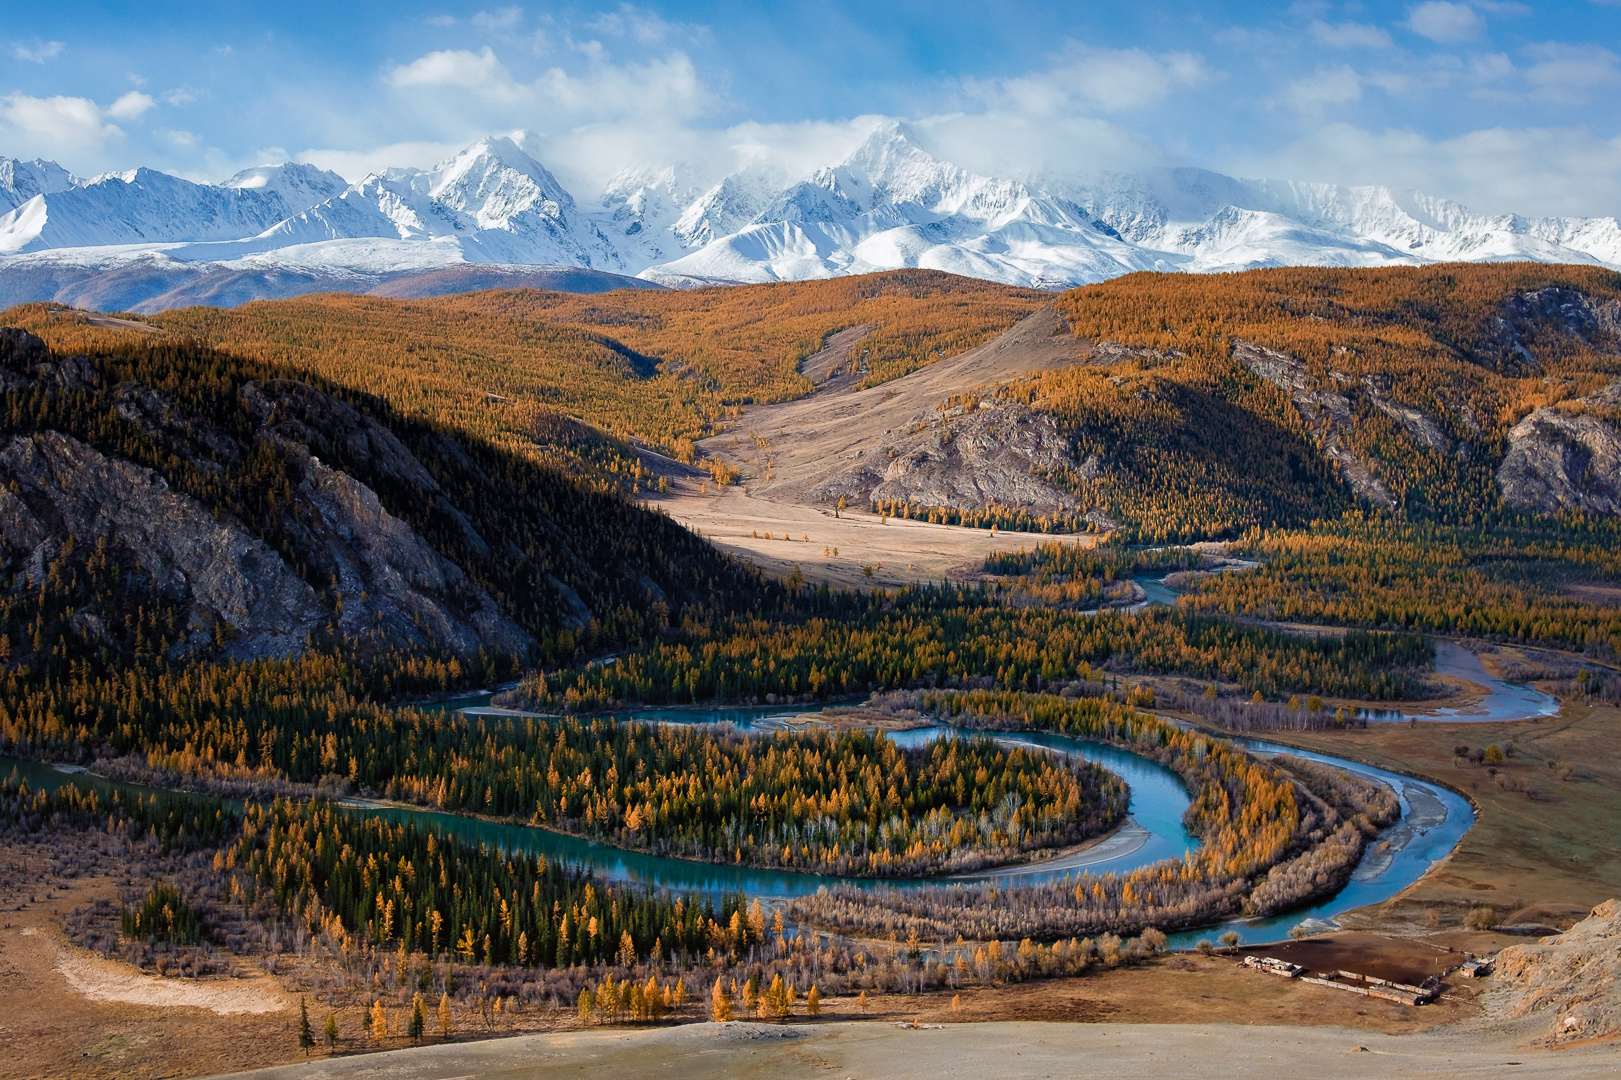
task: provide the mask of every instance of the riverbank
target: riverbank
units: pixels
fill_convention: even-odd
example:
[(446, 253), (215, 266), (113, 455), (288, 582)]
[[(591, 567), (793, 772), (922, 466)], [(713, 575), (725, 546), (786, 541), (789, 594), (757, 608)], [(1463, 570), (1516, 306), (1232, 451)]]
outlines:
[[(1471, 909), (1491, 907), (1495, 926), (1567, 928), (1603, 900), (1621, 894), (1621, 849), (1612, 826), (1621, 814), (1621, 763), (1614, 751), (1621, 742), (1621, 708), (1568, 701), (1557, 716), (1515, 721), (1440, 721), (1415, 725), (1380, 725), (1324, 733), (1271, 733), (1268, 738), (1278, 743), (1342, 757), (1433, 780), (1467, 795), (1478, 811), (1475, 825), (1448, 858), (1397, 896), (1340, 920), (1347, 927), (1425, 936), (1483, 953), (1524, 939), (1524, 934), (1474, 931), (1464, 925)], [(1481, 749), (1494, 744), (1505, 752), (1505, 760), (1489, 767), (1459, 756), (1456, 748)]]

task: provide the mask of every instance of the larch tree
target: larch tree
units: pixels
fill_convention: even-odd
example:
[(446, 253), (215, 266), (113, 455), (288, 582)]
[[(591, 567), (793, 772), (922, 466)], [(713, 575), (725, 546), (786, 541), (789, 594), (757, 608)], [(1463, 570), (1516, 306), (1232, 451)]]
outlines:
[(717, 978), (712, 991), (711, 1000), (711, 1012), (712, 1020), (716, 1022), (729, 1022), (733, 1016), (733, 1004), (730, 996), (725, 988), (723, 979)]

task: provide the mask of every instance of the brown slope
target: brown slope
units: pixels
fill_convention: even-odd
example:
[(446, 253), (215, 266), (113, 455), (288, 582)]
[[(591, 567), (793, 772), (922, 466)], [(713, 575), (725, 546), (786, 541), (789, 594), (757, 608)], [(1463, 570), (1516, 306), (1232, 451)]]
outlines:
[(834, 504), (842, 492), (851, 505), (865, 505), (866, 493), (858, 482), (836, 492), (831, 486), (918, 422), (936, 413), (947, 399), (1041, 371), (1065, 367), (1091, 357), (1091, 345), (1074, 337), (1051, 307), (1044, 307), (987, 343), (903, 377), (868, 389), (855, 389), (851, 376), (829, 380), (818, 392), (799, 400), (751, 408), (727, 432), (700, 442), (700, 451), (741, 469), (752, 496), (778, 502), (820, 505)]

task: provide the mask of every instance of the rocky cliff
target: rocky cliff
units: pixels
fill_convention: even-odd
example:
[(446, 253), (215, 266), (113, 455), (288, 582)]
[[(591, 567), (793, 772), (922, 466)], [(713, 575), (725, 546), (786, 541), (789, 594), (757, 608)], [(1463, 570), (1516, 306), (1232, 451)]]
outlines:
[[(209, 478), (240, 487), (257, 468), (280, 484), (268, 495), (275, 521), (248, 522), (175, 487), (161, 473), (46, 425), (0, 437), (0, 555), (16, 586), (39, 583), (70, 540), (82, 549), (98, 544), (184, 614), (176, 652), (246, 658), (294, 654), (315, 637), (341, 637), (363, 650), (388, 648), (436, 654), (526, 655), (536, 642), (466, 572), (387, 508), (369, 481), (424, 504), (438, 504), (440, 518), (458, 524), (460, 546), (487, 553), (490, 547), (403, 442), (382, 425), (323, 391), (285, 379), (250, 381), (237, 388), (238, 422), (232, 431), (135, 379), (111, 379), (89, 357), (53, 357), (35, 336), (0, 330), (0, 388), (26, 396), (71, 394), (67, 412), (102, 404), (139, 434), (148, 461), (166, 461), (203, 491)], [(93, 628), (102, 617), (89, 602), (79, 623)]]
[(946, 406), (916, 416), (907, 427), (890, 432), (873, 452), (865, 453), (845, 472), (811, 490), (811, 498), (832, 503), (841, 497), (860, 507), (873, 500), (891, 500), (920, 506), (971, 509), (998, 506), (1026, 508), (1037, 514), (1068, 513), (1080, 509), (1079, 502), (1048, 479), (1055, 472), (1073, 468), (1070, 446), (1051, 416), (1011, 401), (988, 399)]
[(1495, 960), (1497, 985), (1488, 1001), (1490, 1012), (1510, 1020), (1528, 1020), (1542, 1027), (1544, 1042), (1557, 1043), (1613, 1037), (1621, 1033), (1621, 901), (1611, 899), (1594, 908), (1589, 917), (1566, 931), (1533, 944), (1509, 946)]
[(1546, 513), (1566, 511), (1621, 516), (1621, 424), (1616, 423), (1621, 411), (1621, 381), (1614, 382), (1599, 394), (1534, 410), (1509, 431), (1507, 452), (1497, 475), (1504, 500), (1515, 507)]

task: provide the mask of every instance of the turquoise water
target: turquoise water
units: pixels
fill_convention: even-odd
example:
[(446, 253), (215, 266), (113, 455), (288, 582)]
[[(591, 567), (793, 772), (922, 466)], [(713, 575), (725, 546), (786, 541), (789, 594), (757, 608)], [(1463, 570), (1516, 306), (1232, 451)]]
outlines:
[[(1184, 947), (1232, 928), (1247, 941), (1274, 940), (1305, 918), (1331, 922), (1339, 913), (1394, 897), (1448, 854), (1473, 824), (1474, 816), (1467, 800), (1445, 789), (1373, 767), (1251, 739), (1236, 741), (1256, 754), (1290, 753), (1358, 773), (1393, 787), (1401, 796), (1403, 819), (1375, 840), (1353, 880), (1332, 899), (1271, 919), (1235, 922), (1173, 935), (1172, 944)], [(502, 850), (532, 854), (591, 869), (604, 879), (714, 896), (739, 890), (771, 900), (805, 895), (841, 879), (808, 874), (771, 871), (640, 854), (531, 826), (497, 823), (429, 810), (383, 805), (362, 799), (345, 802), (352, 812), (418, 824)], [(1130, 788), (1129, 816), (1148, 833), (1142, 846), (1126, 854), (1086, 866), (1089, 873), (1122, 872), (1184, 854), (1199, 845), (1181, 823), (1190, 800), (1179, 778), (1164, 766), (1119, 748), (1059, 734), (1024, 732), (963, 732), (939, 726), (892, 734), (900, 745), (915, 746), (956, 734), (988, 734), (1004, 745), (1039, 748), (1096, 762), (1125, 780)], [(770, 731), (802, 710), (775, 708), (707, 710), (639, 710), (621, 718), (662, 723), (725, 723), (743, 730)], [(69, 781), (88, 782), (101, 790), (151, 790), (61, 771), (39, 763), (0, 759), (0, 776), (15, 770), (34, 787), (54, 787)], [(488, 694), (444, 703), (444, 707), (487, 708)], [(1040, 882), (1074, 871), (1019, 874), (1019, 882)], [(885, 884), (924, 886), (940, 881), (909, 879)], [(871, 879), (852, 883), (871, 888)]]

